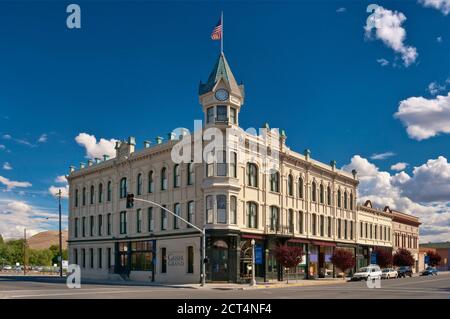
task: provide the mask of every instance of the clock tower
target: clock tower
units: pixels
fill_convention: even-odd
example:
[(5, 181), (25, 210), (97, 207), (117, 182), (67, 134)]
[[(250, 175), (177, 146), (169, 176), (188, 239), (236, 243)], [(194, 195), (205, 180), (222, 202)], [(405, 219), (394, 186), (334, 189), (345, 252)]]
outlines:
[(238, 126), (239, 111), (244, 102), (244, 88), (243, 84), (238, 85), (230, 68), (223, 52), (221, 52), (215, 65), (206, 83), (200, 83), (199, 88), (199, 100), (205, 114), (204, 119), (205, 127), (214, 125), (230, 127), (234, 125)]

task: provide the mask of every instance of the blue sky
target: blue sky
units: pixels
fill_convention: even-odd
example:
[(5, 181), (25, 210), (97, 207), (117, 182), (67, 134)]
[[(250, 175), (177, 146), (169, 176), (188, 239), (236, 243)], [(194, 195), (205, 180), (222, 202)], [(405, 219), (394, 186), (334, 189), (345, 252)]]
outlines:
[[(450, 172), (450, 110), (436, 115), (424, 110), (418, 118), (410, 114), (393, 117), (403, 100), (406, 108), (434, 103), (450, 108), (446, 99), (450, 86), (450, 16), (444, 7), (434, 8), (421, 1), (264, 1), (193, 1), (189, 2), (117, 1), (77, 1), (81, 8), (81, 29), (67, 29), (66, 24), (66, 6), (71, 2), (49, 1), (0, 2), (0, 178), (0, 217), (13, 236), (22, 227), (33, 229), (55, 228), (57, 223), (41, 219), (48, 214), (53, 218), (57, 207), (55, 199), (49, 194), (49, 186), (65, 186), (54, 179), (68, 172), (68, 167), (86, 160), (86, 149), (74, 140), (81, 132), (110, 140), (135, 136), (140, 147), (143, 140), (163, 136), (176, 127), (193, 127), (193, 120), (202, 118), (197, 92), (199, 80), (206, 80), (219, 52), (219, 42), (210, 40), (210, 34), (220, 15), (224, 10), (224, 51), (236, 78), (246, 85), (246, 100), (240, 115), (240, 125), (245, 128), (258, 127), (268, 120), (271, 127), (285, 128), (290, 148), (301, 152), (306, 148), (311, 148), (313, 158), (326, 162), (336, 160), (339, 167), (357, 167), (362, 173), (361, 199), (370, 198), (382, 205), (387, 203), (419, 216), (426, 221), (423, 235), (432, 240), (450, 239), (449, 194), (445, 172)], [(367, 6), (373, 2), (384, 8), (384, 18), (406, 18), (390, 32), (383, 33), (383, 24), (366, 33)], [(425, 188), (443, 187), (442, 194), (431, 199), (420, 194)], [(417, 50), (413, 61), (405, 65), (402, 50), (409, 47)], [(28, 182), (33, 186), (7, 188), (7, 181)], [(383, 177), (387, 174), (390, 189), (380, 192)], [(391, 170), (391, 165), (407, 162), (406, 169)], [(28, 222), (19, 225), (13, 216), (26, 216)], [(408, 134), (405, 120), (417, 126)], [(396, 32), (402, 29), (407, 34), (400, 42)], [(411, 97), (423, 97), (421, 101), (412, 101)], [(432, 174), (439, 174), (434, 185)]]

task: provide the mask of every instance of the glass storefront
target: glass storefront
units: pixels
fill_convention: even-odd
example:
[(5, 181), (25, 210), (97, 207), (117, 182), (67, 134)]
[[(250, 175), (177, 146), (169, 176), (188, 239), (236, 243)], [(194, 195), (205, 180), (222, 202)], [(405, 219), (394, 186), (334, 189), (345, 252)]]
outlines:
[[(240, 243), (240, 281), (247, 281), (251, 280), (252, 276), (252, 257), (253, 251), (251, 243), (251, 239), (242, 239)], [(255, 240), (255, 269), (256, 267), (255, 277), (264, 277), (264, 265), (263, 261), (264, 257), (264, 242), (261, 240)]]
[(228, 245), (226, 241), (221, 239), (217, 239), (212, 242), (211, 257), (211, 264), (210, 266), (211, 280), (216, 281), (228, 281), (229, 277), (229, 271), (228, 258), (229, 260), (228, 251)]
[(309, 250), (309, 259), (308, 274), (310, 278), (314, 278), (318, 277), (319, 265), (319, 246), (314, 245), (310, 245)]

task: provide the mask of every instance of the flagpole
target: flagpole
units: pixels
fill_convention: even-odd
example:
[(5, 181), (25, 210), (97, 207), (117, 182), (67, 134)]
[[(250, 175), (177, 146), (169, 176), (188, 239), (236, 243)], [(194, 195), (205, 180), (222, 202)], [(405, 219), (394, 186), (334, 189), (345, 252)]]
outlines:
[(221, 53), (223, 53), (223, 42), (224, 30), (223, 15), (223, 10), (221, 13), (221, 18), (222, 30), (221, 34), (222, 32), (221, 37)]

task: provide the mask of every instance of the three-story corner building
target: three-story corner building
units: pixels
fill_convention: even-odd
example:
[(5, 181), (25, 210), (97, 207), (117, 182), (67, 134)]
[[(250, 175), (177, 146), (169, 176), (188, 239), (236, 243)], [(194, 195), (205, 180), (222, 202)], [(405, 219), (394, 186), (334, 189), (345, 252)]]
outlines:
[[(285, 131), (271, 130), (266, 124), (264, 134), (249, 133), (239, 127), (239, 114), (245, 98), (243, 85), (238, 85), (222, 52), (206, 83), (199, 86), (199, 99), (204, 112), (204, 126), (188, 137), (188, 143), (193, 151), (190, 160), (179, 163), (173, 159), (173, 151), (184, 137), (177, 138), (174, 133), (164, 142), (159, 136), (153, 146), (146, 140), (143, 149), (136, 150), (134, 137), (116, 144), (116, 158), (91, 161), (77, 170), (72, 167), (69, 176), (69, 236), (70, 262), (80, 265), (83, 278), (107, 278), (120, 275), (132, 279), (159, 282), (199, 282), (201, 269), (201, 233), (158, 207), (136, 201), (132, 209), (125, 209), (126, 193), (133, 193), (135, 197), (157, 202), (201, 228), (206, 227), (207, 281), (243, 282), (251, 278), (252, 238), (256, 244), (256, 277), (282, 280), (282, 270), (271, 252), (277, 244), (299, 245), (305, 250), (305, 258), (299, 268), (305, 277), (325, 277), (335, 275), (329, 258), (336, 247), (350, 250), (355, 255), (357, 251), (357, 240), (356, 171), (350, 173), (337, 169), (334, 160), (328, 165), (312, 159), (308, 149), (302, 154), (291, 150), (286, 144)], [(223, 132), (223, 146), (211, 148), (211, 135)], [(214, 161), (198, 162), (198, 149), (202, 160), (204, 154), (211, 155)], [(277, 154), (275, 164), (267, 170), (267, 158)]]

